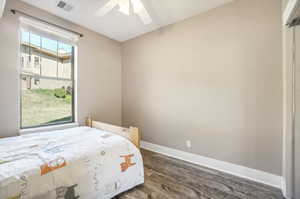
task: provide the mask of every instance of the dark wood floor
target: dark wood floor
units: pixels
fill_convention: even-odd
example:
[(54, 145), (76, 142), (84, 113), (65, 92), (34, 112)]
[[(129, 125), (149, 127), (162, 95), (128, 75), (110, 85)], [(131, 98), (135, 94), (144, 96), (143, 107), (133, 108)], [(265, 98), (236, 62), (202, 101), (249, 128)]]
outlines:
[(279, 190), (275, 188), (240, 178), (217, 171), (164, 156), (159, 154), (144, 150), (142, 150), (145, 168), (145, 181), (144, 185), (139, 186), (130, 191), (122, 194), (115, 199), (197, 199), (195, 198), (204, 199), (282, 199), (284, 198)]

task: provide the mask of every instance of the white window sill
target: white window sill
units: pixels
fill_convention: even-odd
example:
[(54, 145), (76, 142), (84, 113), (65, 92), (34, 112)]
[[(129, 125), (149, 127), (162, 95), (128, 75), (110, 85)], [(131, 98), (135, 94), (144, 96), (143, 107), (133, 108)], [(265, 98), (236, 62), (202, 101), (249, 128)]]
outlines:
[(58, 130), (62, 130), (64, 129), (77, 127), (80, 125), (77, 123), (70, 123), (66, 124), (57, 125), (41, 127), (25, 129), (20, 129), (19, 131), (19, 135), (23, 135), (27, 134), (43, 132)]

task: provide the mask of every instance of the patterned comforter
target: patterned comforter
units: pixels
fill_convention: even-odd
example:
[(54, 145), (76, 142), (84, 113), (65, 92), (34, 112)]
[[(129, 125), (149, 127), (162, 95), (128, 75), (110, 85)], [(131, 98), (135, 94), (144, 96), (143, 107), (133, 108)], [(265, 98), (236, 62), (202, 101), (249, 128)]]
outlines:
[(144, 182), (144, 169), (141, 155), (138, 149), (129, 141), (117, 135), (88, 127), (79, 127), (75, 128), (51, 132), (26, 135), (10, 138), (0, 139), (0, 199), (16, 199), (20, 198), (49, 199), (102, 199), (111, 198)]

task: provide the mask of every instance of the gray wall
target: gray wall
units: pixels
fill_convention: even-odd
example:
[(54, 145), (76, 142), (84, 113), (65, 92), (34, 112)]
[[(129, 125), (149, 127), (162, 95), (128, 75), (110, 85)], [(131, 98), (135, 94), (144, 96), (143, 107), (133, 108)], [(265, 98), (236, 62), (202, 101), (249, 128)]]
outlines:
[(49, 14), (44, 11), (35, 8), (16, 0), (8, 0), (3, 18), (0, 21), (0, 94), (1, 98), (0, 103), (0, 137), (11, 136), (17, 135), (19, 130), (19, 69), (20, 65), (18, 57), (19, 51), (18, 17), (12, 15), (8, 10), (12, 8), (22, 10), (35, 16), (40, 17), (49, 21), (80, 32), (85, 36), (79, 40), (78, 47), (78, 118), (81, 123), (90, 112), (98, 120), (115, 124), (121, 124), (121, 44), (98, 34)]
[[(282, 148), (282, 38), (281, 13), (281, 0), (238, 0), (233, 3), (210, 11), (206, 13), (128, 41), (123, 44), (123, 93), (122, 108), (123, 126), (134, 125), (141, 127), (143, 135), (143, 140), (177, 149), (182, 150), (268, 172), (281, 176)], [(186, 147), (186, 140), (192, 140), (192, 149)]]

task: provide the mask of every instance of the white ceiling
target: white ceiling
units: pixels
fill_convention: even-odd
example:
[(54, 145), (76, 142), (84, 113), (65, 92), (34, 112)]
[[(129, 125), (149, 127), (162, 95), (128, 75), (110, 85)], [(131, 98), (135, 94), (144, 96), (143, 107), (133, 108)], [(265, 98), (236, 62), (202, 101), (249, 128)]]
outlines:
[(63, 0), (66, 2), (74, 6), (73, 10), (69, 12), (64, 11), (56, 6), (59, 0), (21, 0), (27, 3), (47, 11), (53, 14), (61, 17), (111, 38), (122, 42), (164, 26), (178, 22), (196, 15), (211, 9), (233, 1), (234, 0), (141, 0), (154, 22), (148, 25), (144, 25), (138, 16), (134, 15), (127, 16), (118, 11), (117, 7), (103, 17), (97, 16), (97, 10), (106, 4), (109, 0)]

